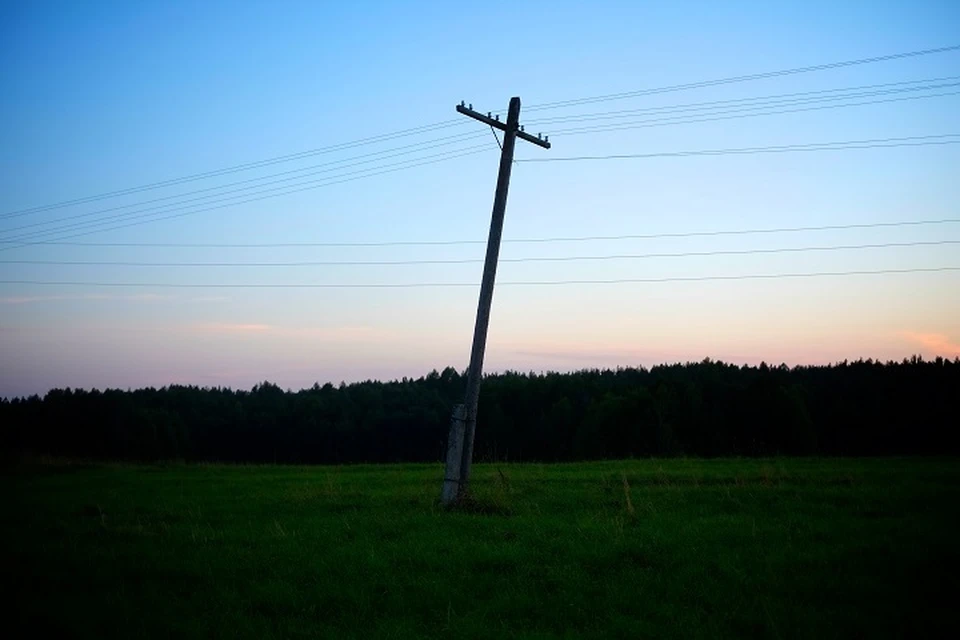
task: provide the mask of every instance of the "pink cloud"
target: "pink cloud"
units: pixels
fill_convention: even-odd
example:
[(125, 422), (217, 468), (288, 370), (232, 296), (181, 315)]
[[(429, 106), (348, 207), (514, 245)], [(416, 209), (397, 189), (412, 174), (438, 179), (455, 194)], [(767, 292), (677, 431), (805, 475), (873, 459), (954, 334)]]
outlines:
[(197, 325), (190, 328), (194, 331), (203, 332), (235, 334), (238, 333), (265, 333), (271, 331), (271, 325), (250, 323), (208, 323)]
[(145, 293), (143, 294), (136, 294), (128, 296), (126, 299), (134, 301), (150, 301), (169, 300), (173, 298), (172, 296), (158, 294), (152, 293)]
[(290, 328), (281, 328), (276, 331), (281, 334), (287, 336), (329, 338), (346, 339), (357, 338), (370, 339), (384, 336), (385, 332), (372, 327), (357, 326), (359, 327), (343, 326), (345, 327), (312, 327)]
[(102, 294), (56, 295), (29, 295), (0, 297), (0, 304), (19, 305), (23, 304), (64, 301), (115, 301), (138, 302), (152, 302), (180, 300), (190, 302), (216, 302), (227, 301), (231, 298), (219, 296), (213, 296), (182, 298), (176, 296), (151, 293), (124, 295)]
[(920, 345), (936, 355), (945, 356), (960, 356), (960, 344), (953, 342), (946, 336), (942, 334), (913, 332), (902, 332), (901, 336), (910, 341)]
[(24, 304), (40, 302), (71, 300), (103, 300), (112, 299), (112, 296), (105, 294), (90, 294), (86, 295), (63, 295), (41, 296), (18, 296), (0, 297), (0, 303), (5, 304)]
[(604, 366), (648, 364), (683, 359), (679, 354), (672, 351), (652, 348), (639, 348), (631, 344), (613, 345), (595, 343), (533, 344), (520, 345), (500, 343), (494, 343), (490, 348), (489, 363), (493, 366), (527, 368), (542, 363), (549, 362), (551, 367), (574, 368), (585, 366)]
[(189, 301), (194, 302), (223, 302), (230, 301), (232, 298), (225, 296), (200, 296), (198, 297), (194, 297), (189, 299)]
[(382, 339), (388, 336), (387, 332), (371, 327), (356, 326), (330, 327), (286, 327), (255, 323), (206, 323), (186, 327), (187, 332), (231, 334), (253, 334), (274, 336), (282, 338), (311, 338), (331, 340), (369, 340)]

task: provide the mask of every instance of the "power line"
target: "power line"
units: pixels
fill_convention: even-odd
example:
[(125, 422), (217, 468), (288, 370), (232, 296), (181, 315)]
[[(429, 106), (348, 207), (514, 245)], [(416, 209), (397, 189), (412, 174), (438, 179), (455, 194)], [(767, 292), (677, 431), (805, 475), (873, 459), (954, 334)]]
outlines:
[[(438, 282), (426, 283), (152, 283), (65, 281), (1, 280), (0, 285), (64, 286), (113, 287), (119, 288), (142, 287), (156, 288), (223, 289), (373, 289), (396, 288), (449, 288), (476, 287), (476, 283)], [(696, 282), (825, 277), (947, 272), (960, 271), (960, 266), (945, 266), (941, 267), (849, 271), (725, 275), (680, 277), (536, 281), (514, 281), (498, 283), (498, 286), (534, 286), (591, 285), (645, 283)]]
[[(747, 108), (714, 113), (707, 117), (696, 117), (682, 116), (648, 120), (640, 120), (553, 131), (552, 135), (557, 136), (618, 131), (643, 128), (701, 123), (773, 115), (777, 115), (872, 105), (915, 100), (919, 100), (958, 95), (957, 91), (917, 96), (910, 96), (843, 104), (833, 104), (771, 111), (760, 109)], [(728, 113), (733, 115), (720, 115)]]
[(462, 125), (461, 120), (446, 120), (444, 121), (338, 144), (270, 158), (210, 171), (193, 174), (125, 189), (117, 190), (74, 199), (7, 212), (0, 215), (0, 219), (65, 207), (106, 199), (219, 176), (301, 159), (314, 156), (414, 135), (418, 135), (428, 131)]
[[(284, 262), (149, 262), (127, 261), (75, 261), (53, 260), (0, 260), (0, 264), (15, 265), (142, 267), (229, 268), (253, 268), (339, 266), (445, 265), (482, 263), (483, 259), (465, 258), (461, 259), (438, 259), (375, 261), (306, 261)], [(955, 245), (960, 244), (960, 240), (938, 240), (934, 241), (900, 242), (851, 245), (814, 246), (761, 249), (702, 251), (663, 253), (596, 255), (580, 256), (539, 256), (499, 259), (504, 263), (599, 261), (723, 256), (793, 253), (823, 251), (838, 251), (929, 246)]]
[[(958, 137), (960, 134), (940, 134), (940, 135), (802, 144), (764, 147), (614, 155), (519, 159), (515, 162), (535, 162), (624, 159), (725, 155), (743, 155), (761, 153), (781, 153), (801, 151), (805, 152), (956, 144), (959, 140), (944, 140)], [(384, 172), (372, 172), (377, 167), (335, 176), (331, 179), (321, 179), (302, 182), (290, 186), (314, 185), (295, 189), (280, 187), (253, 193), (260, 197), (243, 200), (169, 216), (155, 217), (160, 214), (188, 209), (193, 205), (158, 211), (147, 210), (112, 215), (82, 223), (74, 223), (51, 229), (42, 230), (6, 240), (18, 242), (26, 246), (45, 236), (109, 225), (113, 221), (150, 218), (133, 224), (139, 224), (183, 216), (283, 195), (343, 182), (337, 178), (358, 174), (367, 177)], [(415, 160), (421, 160), (437, 157), (441, 160), (449, 159), (481, 150), (485, 145), (449, 151)], [(385, 166), (407, 168), (437, 161), (416, 162), (412, 160)], [(222, 200), (213, 200), (214, 203), (236, 200), (245, 196), (233, 196)], [(94, 233), (133, 225), (123, 225), (89, 232)], [(58, 239), (63, 240), (87, 234), (76, 234)]]
[[(17, 247), (0, 248), (0, 251), (34, 245), (38, 236), (50, 235), (80, 229), (86, 229), (111, 224), (111, 220), (119, 222), (116, 218), (131, 219), (150, 217), (148, 219), (60, 237), (55, 240), (65, 240), (92, 234), (191, 215), (204, 212), (296, 193), (406, 169), (436, 163), (482, 152), (487, 149), (488, 145), (479, 145), (438, 154), (438, 158), (429, 160), (417, 159), (385, 166), (390, 168), (374, 167), (361, 171), (347, 173), (324, 180), (315, 180), (302, 183), (311, 185), (295, 189), (289, 189), (281, 192), (214, 206), (204, 207), (182, 213), (153, 217), (165, 212), (142, 213), (132, 212), (85, 223), (77, 223), (56, 229), (43, 230), (17, 238), (2, 240), (6, 244), (16, 243)], [(177, 211), (188, 207), (179, 207), (166, 211)], [(227, 199), (232, 201), (244, 196), (235, 196)], [(260, 193), (279, 190), (275, 188)], [(341, 179), (345, 176), (354, 176)]]
[[(774, 106), (785, 103), (799, 103), (829, 101), (920, 91), (953, 86), (957, 84), (945, 82), (960, 79), (960, 75), (936, 78), (917, 80), (800, 92), (672, 105), (561, 116), (529, 121), (527, 126), (596, 120), (624, 118), (640, 114), (665, 112), (674, 113), (688, 111), (701, 111), (736, 105), (757, 108), (761, 106)], [(929, 83), (922, 86), (902, 86)]]
[[(89, 221), (71, 223), (57, 227), (35, 231), (13, 238), (20, 240), (26, 240), (33, 237), (108, 224), (113, 220), (136, 219), (190, 208), (194, 205), (168, 207), (168, 205), (161, 205), (140, 210), (104, 216)], [(347, 176), (360, 174), (382, 168), (399, 166), (413, 162), (435, 158), (442, 158), (463, 151), (483, 148), (487, 145), (476, 145), (461, 149), (456, 149), (422, 157), (376, 167), (372, 167), (325, 178), (310, 180), (281, 187), (270, 188), (247, 195), (257, 195), (280, 191), (276, 196), (285, 195), (288, 188), (321, 183)], [(247, 196), (233, 196), (222, 198), (228, 194), (257, 189), (267, 185), (248, 186), (202, 197), (194, 198), (171, 204), (178, 205), (214, 198), (221, 198), (206, 204), (211, 204), (245, 197)], [(266, 184), (272, 184), (306, 176), (299, 176), (271, 182)], [(322, 171), (316, 173), (326, 173)]]
[[(715, 230), (706, 231), (611, 235), (553, 237), (502, 239), (503, 243), (545, 243), (637, 240), (748, 235), (866, 229), (910, 227), (960, 223), (960, 218), (918, 220), (793, 227)], [(483, 244), (486, 240), (477, 239), (463, 240), (389, 241), (375, 242), (289, 242), (267, 243), (179, 243), (157, 242), (95, 242), (39, 241), (29, 244), (48, 246), (100, 247), (255, 249), (274, 248), (304, 248), (335, 247), (344, 248), (414, 246), (449, 246)], [(0, 240), (0, 244), (15, 244), (16, 241)]]
[(1, 247), (0, 251), (23, 248), (40, 244), (50, 244), (79, 237), (161, 221), (178, 218), (204, 212), (271, 198), (333, 185), (349, 182), (360, 179), (394, 172), (453, 159), (482, 152), (485, 148), (474, 150), (438, 159), (424, 161), (397, 167), (350, 177), (340, 180), (334, 180), (321, 184), (288, 191), (283, 193), (258, 197), (236, 202), (198, 209), (196, 210), (137, 221), (65, 236), (52, 240), (16, 239), (12, 240), (6, 239), (0, 240), (0, 244), (14, 244), (18, 246)]
[[(339, 160), (239, 181), (159, 198), (117, 206), (111, 208), (60, 217), (45, 221), (3, 229), (0, 233), (7, 233), (20, 230), (54, 224), (70, 220), (90, 217), (106, 213), (213, 191), (223, 192), (170, 204), (177, 205), (204, 199), (219, 197), (226, 194), (263, 187), (366, 164), (374, 163), (393, 158), (483, 137), (483, 134), (474, 133), (463, 135), (449, 136), (437, 139)], [(261, 183), (228, 191), (222, 191), (229, 187), (252, 183)], [(261, 182), (279, 176), (289, 176), (276, 180)], [(163, 208), (169, 205), (163, 205), (146, 210)], [(310, 171), (321, 167), (330, 167), (316, 171)], [(358, 162), (349, 161), (367, 158)]]
[[(48, 204), (11, 211), (0, 214), (0, 219), (66, 207), (224, 175), (351, 148), (419, 134), (431, 130), (462, 125), (461, 120), (446, 120), (438, 122), (361, 139), (260, 160), (141, 185)], [(948, 52), (960, 49), (960, 45), (950, 46), (811, 66), (676, 85), (533, 105), (526, 108), (527, 112), (623, 99), (634, 97), (791, 75), (838, 68)]]
[(561, 162), (595, 160), (643, 159), (669, 157), (707, 156), (726, 155), (748, 155), (764, 153), (809, 152), (913, 146), (939, 145), (960, 143), (960, 139), (947, 141), (947, 138), (960, 138), (960, 134), (941, 134), (938, 135), (830, 142), (760, 147), (736, 148), (636, 154), (616, 154), (601, 156), (579, 156), (519, 159), (515, 161), (519, 163), (544, 162)]
[(960, 45), (913, 51), (861, 59), (845, 61), (753, 74), (682, 84), (611, 94), (552, 102), (525, 107), (526, 112), (570, 107), (579, 105), (625, 99), (643, 96), (723, 85), (793, 75), (839, 68), (949, 52), (960, 50)]

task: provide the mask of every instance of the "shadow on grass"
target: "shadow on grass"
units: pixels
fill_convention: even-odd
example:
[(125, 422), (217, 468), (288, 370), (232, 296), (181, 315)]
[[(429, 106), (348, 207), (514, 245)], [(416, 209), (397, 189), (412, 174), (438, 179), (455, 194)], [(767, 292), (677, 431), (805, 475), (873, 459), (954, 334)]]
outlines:
[(468, 494), (461, 497), (454, 503), (443, 508), (448, 512), (461, 513), (476, 515), (489, 516), (510, 517), (514, 515), (513, 509), (502, 501), (483, 497), (479, 497), (471, 494)]

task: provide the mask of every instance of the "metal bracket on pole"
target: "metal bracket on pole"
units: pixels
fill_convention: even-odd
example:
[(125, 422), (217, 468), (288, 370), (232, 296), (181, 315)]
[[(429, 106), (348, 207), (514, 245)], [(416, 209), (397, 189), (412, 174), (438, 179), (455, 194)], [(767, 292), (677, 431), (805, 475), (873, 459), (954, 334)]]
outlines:
[[(499, 120), (490, 118), (465, 106), (462, 103), (456, 106), (456, 110), (462, 114), (475, 119), (496, 129), (506, 132), (507, 128), (505, 123)], [(521, 139), (547, 149), (551, 148), (549, 141), (542, 138), (539, 138), (527, 133), (521, 128), (516, 132), (516, 136)]]

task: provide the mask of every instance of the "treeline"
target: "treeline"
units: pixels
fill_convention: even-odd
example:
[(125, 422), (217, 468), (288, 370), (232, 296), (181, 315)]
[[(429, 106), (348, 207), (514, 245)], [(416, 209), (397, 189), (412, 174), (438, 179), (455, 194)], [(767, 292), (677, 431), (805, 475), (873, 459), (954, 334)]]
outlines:
[[(480, 460), (553, 461), (651, 456), (887, 455), (960, 454), (958, 397), (960, 393), (960, 359), (927, 361), (916, 357), (900, 362), (861, 361), (825, 366), (739, 366), (711, 361), (655, 367), (540, 374), (505, 373), (487, 376), (482, 386), (476, 454)], [(129, 391), (52, 390), (44, 396), (0, 401), (0, 432), (5, 451), (83, 458), (143, 461), (173, 459), (232, 462), (323, 463), (433, 461), (442, 460), (452, 405), (461, 401), (466, 379), (453, 368), (417, 379), (318, 386), (292, 393), (266, 382), (249, 391), (181, 386)]]

